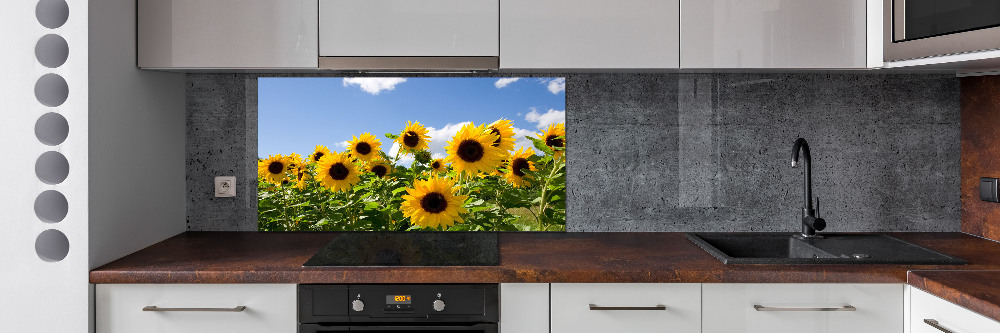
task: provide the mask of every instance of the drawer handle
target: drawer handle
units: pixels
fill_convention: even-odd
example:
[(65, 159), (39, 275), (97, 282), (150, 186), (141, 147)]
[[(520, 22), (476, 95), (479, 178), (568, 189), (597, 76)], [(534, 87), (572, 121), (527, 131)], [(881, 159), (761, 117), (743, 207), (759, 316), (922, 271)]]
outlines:
[(231, 308), (162, 308), (155, 306), (145, 306), (142, 311), (169, 312), (243, 312), (246, 308), (246, 306), (238, 306)]
[(604, 311), (611, 310), (609, 311), (627, 310), (631, 311), (636, 310), (666, 310), (666, 305), (659, 305), (644, 307), (616, 307), (600, 306), (593, 304), (589, 304), (590, 310), (599, 310)]
[(941, 326), (939, 322), (937, 320), (931, 319), (924, 319), (924, 323), (934, 328), (946, 333), (954, 333), (954, 332)]
[(757, 304), (753, 306), (756, 311), (774, 311), (781, 312), (804, 311), (858, 311), (855, 307), (851, 305), (847, 305), (840, 307), (769, 307)]

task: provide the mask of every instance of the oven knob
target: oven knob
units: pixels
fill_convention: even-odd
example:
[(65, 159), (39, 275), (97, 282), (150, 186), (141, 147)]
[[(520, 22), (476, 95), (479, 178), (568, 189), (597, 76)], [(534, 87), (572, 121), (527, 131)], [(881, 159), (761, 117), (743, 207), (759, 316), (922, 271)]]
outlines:
[(364, 310), (364, 303), (362, 300), (358, 299), (356, 300), (355, 300), (351, 303), (353, 311), (359, 312)]
[(439, 299), (440, 300), (435, 300), (433, 303), (433, 308), (434, 310), (439, 312), (444, 310), (445, 308), (445, 303), (444, 301)]

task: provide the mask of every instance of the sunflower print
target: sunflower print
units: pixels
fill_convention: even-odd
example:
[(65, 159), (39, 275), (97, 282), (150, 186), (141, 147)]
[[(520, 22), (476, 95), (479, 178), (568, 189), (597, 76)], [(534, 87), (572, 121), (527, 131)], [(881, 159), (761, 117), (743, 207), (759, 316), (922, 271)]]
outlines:
[(288, 165), (289, 163), (288, 158), (280, 154), (278, 155), (270, 155), (269, 157), (258, 162), (258, 177), (267, 182), (276, 185), (281, 185), (286, 178), (286, 173), (289, 169)]
[(427, 150), (428, 148), (429, 136), (427, 135), (428, 131), (425, 127), (418, 122), (407, 121), (407, 125), (395, 141), (399, 144), (402, 149), (402, 152), (407, 153), (411, 153), (415, 151)]
[(470, 123), (462, 127), (445, 148), (447, 155), (445, 159), (457, 172), (468, 172), (471, 176), (480, 173), (490, 173), (499, 166), (504, 154), (498, 147), (491, 146), (498, 137), (486, 129), (485, 125), (475, 126)]
[(412, 224), (423, 227), (446, 229), (456, 223), (464, 223), (460, 214), (464, 214), (468, 211), (462, 206), (468, 195), (458, 195), (454, 193), (457, 189), (453, 181), (443, 178), (433, 177), (426, 180), (418, 180), (414, 182), (414, 187), (406, 190), (408, 194), (402, 196), (403, 201), (401, 209), (405, 217), (409, 217)]
[(316, 145), (314, 152), (310, 155), (309, 160), (310, 163), (318, 163), (323, 157), (331, 154), (329, 148), (323, 145)]
[(530, 182), (531, 176), (524, 173), (524, 170), (537, 171), (533, 162), (528, 159), (536, 153), (530, 148), (525, 152), (523, 147), (512, 155), (508, 166), (508, 170), (504, 177), (516, 188), (526, 187), (530, 186)]
[(295, 169), (293, 173), (295, 175), (296, 181), (295, 187), (300, 190), (304, 190), (309, 183), (313, 176), (306, 165), (302, 165)]
[(381, 142), (373, 135), (367, 132), (357, 136), (353, 136), (353, 140), (349, 142), (349, 151), (352, 157), (362, 161), (369, 161), (376, 157), (380, 156)]
[(514, 135), (515, 135), (511, 121), (506, 119), (501, 119), (492, 123), (488, 126), (488, 130), (493, 134), (498, 136), (492, 144), (493, 147), (497, 147), (506, 153), (510, 153), (514, 149), (515, 143)]
[(558, 159), (563, 156), (565, 150), (555, 150), (554, 148), (565, 148), (564, 136), (566, 135), (565, 130), (565, 123), (560, 123), (558, 124), (552, 124), (542, 133), (537, 135), (549, 148), (553, 148), (554, 153), (554, 158)]
[(303, 162), (303, 158), (297, 153), (292, 153), (286, 156), (286, 157), (288, 161), (288, 166), (289, 170), (294, 171), (301, 166), (307, 164)]
[(443, 173), (447, 171), (447, 163), (442, 158), (438, 158), (431, 161), (430, 165), (431, 169), (435, 172), (439, 173)]
[(381, 178), (385, 178), (392, 170), (392, 168), (388, 162), (381, 158), (374, 159), (367, 164), (367, 171), (372, 173)]
[(351, 189), (354, 185), (360, 181), (359, 172), (356, 166), (346, 154), (331, 154), (323, 157), (318, 163), (317, 168), (316, 177), (323, 186), (332, 191), (346, 191)]

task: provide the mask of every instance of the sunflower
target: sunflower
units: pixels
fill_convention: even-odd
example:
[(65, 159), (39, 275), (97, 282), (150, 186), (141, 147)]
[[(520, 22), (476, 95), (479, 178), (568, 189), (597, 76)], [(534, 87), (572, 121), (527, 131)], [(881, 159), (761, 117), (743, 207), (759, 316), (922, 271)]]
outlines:
[(306, 164), (305, 162), (304, 164), (302, 157), (297, 153), (293, 153), (286, 156), (286, 157), (288, 161), (288, 166), (289, 170), (294, 171), (301, 166)]
[(289, 163), (288, 158), (279, 154), (280, 155), (271, 155), (267, 158), (258, 162), (258, 176), (267, 182), (276, 185), (281, 185), (283, 180), (286, 178), (286, 173), (289, 169), (288, 165)]
[(433, 160), (430, 164), (430, 166), (434, 172), (441, 173), (446, 172), (447, 170), (447, 165), (444, 159), (438, 158)]
[(400, 145), (404, 153), (410, 153), (414, 151), (427, 150), (429, 141), (428, 130), (418, 122), (407, 121), (407, 125), (395, 141)]
[(494, 135), (498, 136), (492, 144), (493, 147), (497, 147), (503, 151), (509, 153), (513, 150), (515, 143), (513, 127), (510, 120), (501, 119), (492, 123), (488, 126), (488, 130)]
[(304, 189), (308, 183), (313, 177), (311, 173), (308, 169), (306, 165), (303, 165), (294, 170), (293, 174), (295, 175), (297, 181), (295, 187), (300, 190)]
[(367, 164), (367, 171), (374, 173), (378, 177), (385, 178), (392, 170), (392, 168), (388, 162), (381, 158), (376, 158)]
[[(538, 134), (538, 137), (545, 142), (546, 146), (550, 148), (565, 148), (564, 136), (566, 135), (565, 130), (565, 123), (560, 123), (558, 124), (551, 124), (546, 131), (541, 134)], [(564, 154), (564, 150), (557, 150), (553, 149), (554, 153), (554, 158), (558, 159)]]
[(319, 162), (317, 166), (317, 177), (323, 186), (333, 191), (345, 191), (351, 189), (352, 186), (360, 181), (359, 172), (355, 164), (344, 154), (330, 154), (323, 157)]
[(537, 171), (533, 163), (528, 158), (536, 153), (530, 148), (525, 152), (523, 147), (512, 155), (505, 178), (516, 188), (521, 187), (526, 187), (530, 185), (529, 179), (532, 177), (522, 172), (526, 169), (532, 171)]
[(403, 202), (401, 206), (404, 216), (409, 217), (412, 223), (417, 226), (435, 228), (442, 226), (444, 230), (455, 224), (465, 222), (460, 215), (468, 211), (462, 206), (468, 195), (455, 195), (456, 188), (453, 181), (442, 178), (433, 177), (426, 180), (418, 180), (414, 182), (414, 188), (407, 188), (407, 194), (402, 196)]
[(503, 158), (503, 152), (497, 147), (493, 147), (492, 144), (497, 139), (497, 135), (493, 134), (482, 125), (477, 127), (470, 123), (462, 127), (445, 148), (448, 154), (445, 160), (450, 163), (453, 168), (460, 172), (467, 172), (474, 175), (480, 172), (489, 173), (498, 166)]
[(380, 153), (381, 142), (373, 135), (367, 132), (357, 136), (353, 136), (353, 140), (349, 142), (349, 151), (352, 157), (356, 158), (363, 161), (369, 161), (375, 157), (380, 156), (379, 151)]
[(326, 146), (322, 145), (316, 145), (314, 152), (310, 155), (309, 160), (310, 163), (317, 163), (325, 156), (331, 154), (331, 152)]

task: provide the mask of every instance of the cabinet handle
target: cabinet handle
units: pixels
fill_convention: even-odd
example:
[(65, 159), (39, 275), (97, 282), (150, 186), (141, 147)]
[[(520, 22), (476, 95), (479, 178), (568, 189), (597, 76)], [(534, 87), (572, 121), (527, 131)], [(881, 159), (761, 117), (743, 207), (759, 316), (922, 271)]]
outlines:
[(246, 308), (246, 306), (238, 306), (231, 308), (162, 308), (155, 306), (144, 306), (142, 311), (169, 312), (243, 312)]
[(666, 310), (666, 305), (659, 305), (644, 307), (616, 307), (600, 306), (593, 304), (589, 304), (590, 310), (613, 310), (611, 311), (620, 310)]
[(937, 320), (931, 319), (924, 319), (924, 323), (934, 328), (946, 333), (954, 333), (954, 332), (941, 326)]
[(846, 305), (841, 307), (769, 307), (757, 304), (753, 306), (756, 311), (775, 311), (780, 312), (803, 311), (855, 311), (857, 310), (854, 306), (850, 305)]

